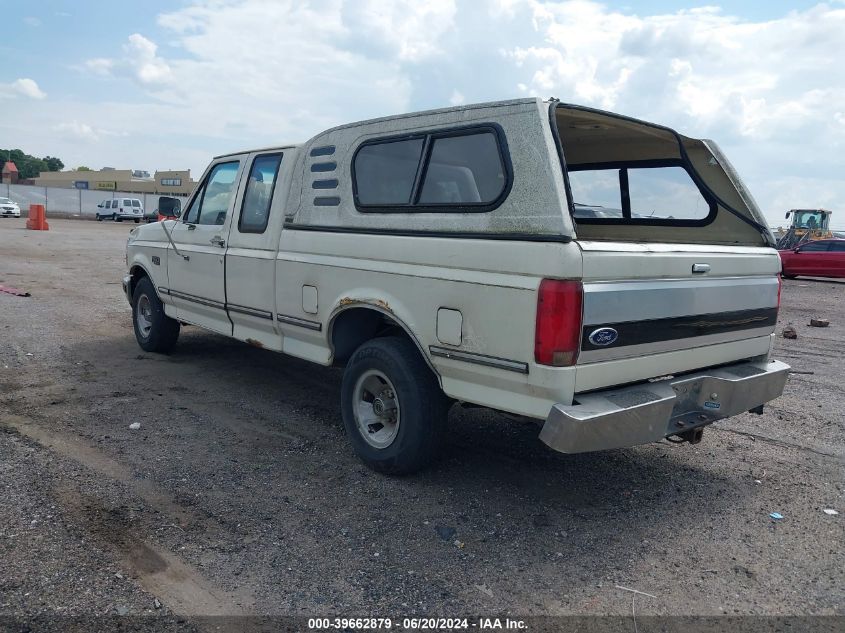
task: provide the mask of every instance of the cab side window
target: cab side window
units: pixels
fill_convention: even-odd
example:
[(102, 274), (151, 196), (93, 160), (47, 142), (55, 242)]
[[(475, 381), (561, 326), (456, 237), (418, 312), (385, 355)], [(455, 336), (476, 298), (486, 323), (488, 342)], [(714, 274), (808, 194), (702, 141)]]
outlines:
[(185, 215), (185, 223), (205, 225), (221, 225), (225, 223), (226, 215), (236, 188), (236, 178), (239, 166), (239, 161), (216, 164), (204, 182)]
[(282, 157), (281, 153), (258, 155), (253, 162), (248, 179), (238, 226), (239, 233), (263, 233), (266, 229), (269, 218), (270, 207)]
[(196, 224), (199, 214), (199, 210), (205, 189), (205, 184), (202, 184), (193, 199), (190, 205), (183, 215), (183, 222), (189, 224)]

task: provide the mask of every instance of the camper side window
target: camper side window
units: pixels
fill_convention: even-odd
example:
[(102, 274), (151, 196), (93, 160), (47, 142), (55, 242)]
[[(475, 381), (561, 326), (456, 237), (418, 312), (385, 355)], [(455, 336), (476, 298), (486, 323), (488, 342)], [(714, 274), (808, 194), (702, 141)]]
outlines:
[(353, 160), (353, 188), (356, 206), (362, 212), (404, 213), (423, 212), (489, 212), (504, 200), (513, 179), (503, 131), (493, 123), (475, 127), (444, 129), (402, 138), (387, 138), (368, 141), (359, 147)]

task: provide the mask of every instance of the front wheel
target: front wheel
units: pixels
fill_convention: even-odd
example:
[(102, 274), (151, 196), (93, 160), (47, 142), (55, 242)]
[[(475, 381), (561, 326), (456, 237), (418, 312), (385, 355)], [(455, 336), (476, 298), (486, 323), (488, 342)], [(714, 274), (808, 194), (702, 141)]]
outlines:
[(98, 222), (102, 222), (103, 219), (101, 215), (100, 214), (96, 214), (96, 219)]
[(387, 474), (408, 474), (422, 469), (434, 460), (442, 441), (449, 405), (434, 375), (412, 342), (404, 337), (383, 337), (366, 342), (354, 353), (344, 372), (341, 393), (341, 405), (344, 424), (348, 437), (360, 459), (372, 469)]
[(157, 295), (152, 283), (148, 277), (144, 277), (138, 283), (133, 293), (132, 310), (134, 331), (139, 345), (144, 351), (168, 354), (176, 344), (180, 329), (179, 321), (170, 318), (164, 312), (164, 307)]

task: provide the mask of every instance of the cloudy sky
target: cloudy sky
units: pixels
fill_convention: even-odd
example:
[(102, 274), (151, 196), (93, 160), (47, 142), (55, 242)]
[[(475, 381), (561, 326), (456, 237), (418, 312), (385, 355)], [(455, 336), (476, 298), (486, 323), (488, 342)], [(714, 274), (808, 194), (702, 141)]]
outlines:
[(715, 139), (735, 164), (772, 223), (779, 223), (788, 208), (813, 206), (834, 209), (834, 226), (845, 227), (845, 2), (738, 2), (715, 5), (683, 1), (608, 2), (531, 0), (147, 0), (143, 2), (0, 0), (3, 30), (0, 47), (0, 147), (18, 147), (31, 154), (60, 156), (66, 164), (155, 170), (190, 168), (197, 178), (212, 155), (238, 149), (301, 140), (335, 124), (406, 111), (521, 96), (543, 96), (603, 108), (668, 125), (687, 135)]

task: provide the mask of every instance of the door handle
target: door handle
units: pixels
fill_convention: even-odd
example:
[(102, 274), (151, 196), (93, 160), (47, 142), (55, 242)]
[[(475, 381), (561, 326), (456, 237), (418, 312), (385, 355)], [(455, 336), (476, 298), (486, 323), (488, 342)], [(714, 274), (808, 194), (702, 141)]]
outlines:
[(219, 236), (215, 236), (210, 239), (210, 243), (221, 248), (225, 246), (225, 240), (221, 237)]
[(705, 263), (697, 263), (692, 265), (692, 273), (696, 273), (701, 274), (710, 272), (711, 268), (709, 264)]

